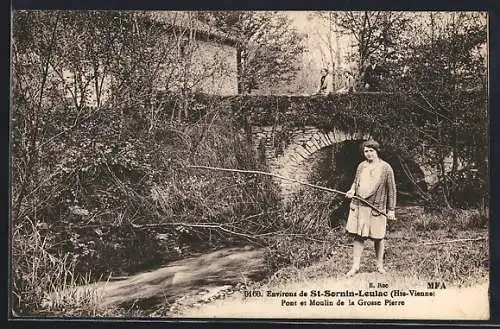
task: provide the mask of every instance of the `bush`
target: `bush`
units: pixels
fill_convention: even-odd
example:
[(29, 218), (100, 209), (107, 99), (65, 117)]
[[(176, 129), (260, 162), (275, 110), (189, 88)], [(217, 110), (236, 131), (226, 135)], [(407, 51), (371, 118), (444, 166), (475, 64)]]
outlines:
[(333, 194), (308, 188), (304, 188), (293, 195), (283, 207), (281, 212), (277, 215), (274, 225), (275, 235), (265, 240), (268, 247), (266, 259), (270, 272), (276, 271), (284, 267), (289, 266), (300, 268), (307, 266), (329, 254), (340, 244), (344, 243), (345, 239), (342, 228), (345, 222), (345, 218), (337, 217), (338, 211), (343, 205), (343, 197), (341, 200)]
[(480, 214), (478, 210), (449, 209), (443, 208), (443, 209), (426, 213), (418, 216), (411, 221), (417, 231), (429, 231), (442, 229), (447, 230), (470, 230), (487, 228), (488, 219)]
[[(126, 274), (185, 256), (197, 249), (238, 243), (242, 237), (213, 228), (214, 223), (226, 227), (235, 232), (265, 232), (269, 222), (268, 212), (277, 202), (276, 187), (268, 177), (255, 177), (212, 171), (202, 171), (186, 168), (191, 164), (196, 164), (235, 168), (259, 169), (252, 150), (226, 115), (212, 111), (196, 123), (170, 122), (159, 114), (153, 129), (148, 120), (148, 112), (143, 109), (88, 109), (81, 122), (71, 110), (54, 109), (44, 113), (39, 127), (41, 131), (53, 134), (54, 138), (39, 142), (40, 150), (33, 151), (28, 147), (30, 135), (21, 133), (23, 120), (15, 120), (13, 159), (14, 163), (13, 224), (21, 229), (14, 236), (13, 248), (15, 292), (19, 297), (16, 303), (20, 314), (40, 310), (40, 299), (32, 294), (39, 290), (48, 291), (43, 284), (36, 284), (46, 272), (52, 272), (50, 259), (63, 259), (71, 264), (72, 276), (87, 275), (93, 281), (105, 276)], [(42, 249), (24, 239), (32, 234), (46, 241)], [(27, 236), (25, 222), (42, 223), (43, 233), (35, 225)], [(18, 107), (13, 113), (16, 118), (22, 117), (23, 109)], [(30, 171), (26, 170), (30, 156), (33, 160)], [(35, 272), (30, 265), (35, 262), (38, 267)]]
[(75, 261), (66, 255), (61, 258), (53, 256), (49, 250), (55, 246), (53, 238), (46, 230), (43, 223), (35, 223), (28, 219), (22, 223), (18, 223), (13, 229), (12, 242), (12, 266), (13, 272), (12, 303), (13, 311), (19, 315), (34, 315), (42, 313), (50, 314), (57, 311), (65, 310), (72, 314), (90, 314), (95, 313), (96, 308), (91, 298), (81, 299), (76, 304), (69, 301), (57, 305), (43, 306), (48, 295), (63, 290), (73, 290), (77, 285), (87, 283), (89, 278), (79, 274), (75, 271)]

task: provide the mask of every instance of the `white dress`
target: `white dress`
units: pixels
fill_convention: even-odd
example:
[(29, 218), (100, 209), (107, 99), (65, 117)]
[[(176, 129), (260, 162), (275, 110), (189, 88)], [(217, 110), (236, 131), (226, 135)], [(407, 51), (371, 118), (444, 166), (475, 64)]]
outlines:
[[(387, 218), (382, 215), (374, 216), (372, 213), (372, 208), (367, 206), (360, 202), (351, 202), (350, 210), (346, 226), (347, 232), (363, 237), (375, 239), (384, 239), (386, 231)], [(362, 198), (365, 199), (374, 193), (379, 184), (383, 171), (382, 163), (379, 162), (375, 164), (366, 166), (361, 170), (360, 175), (359, 184), (357, 190), (357, 195)]]

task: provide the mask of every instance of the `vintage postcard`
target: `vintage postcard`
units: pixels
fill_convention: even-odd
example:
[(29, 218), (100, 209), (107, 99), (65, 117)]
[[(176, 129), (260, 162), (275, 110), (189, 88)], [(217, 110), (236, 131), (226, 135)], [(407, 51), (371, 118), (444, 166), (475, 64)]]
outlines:
[(490, 320), (489, 208), (488, 13), (476, 11), (165, 11), (13, 10), (12, 15), (11, 54), (11, 254), (10, 319), (37, 318), (210, 319), (441, 320)]

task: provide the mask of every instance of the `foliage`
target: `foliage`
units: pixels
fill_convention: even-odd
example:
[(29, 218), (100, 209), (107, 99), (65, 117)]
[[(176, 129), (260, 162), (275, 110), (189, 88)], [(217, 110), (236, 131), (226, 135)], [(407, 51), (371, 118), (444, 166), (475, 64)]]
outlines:
[[(61, 258), (54, 256), (50, 251), (56, 242), (51, 236), (46, 236), (45, 232), (46, 228), (41, 225), (37, 225), (33, 222), (28, 220), (21, 224), (17, 224), (13, 227), (12, 238), (12, 266), (14, 270), (13, 293), (13, 309), (19, 314), (31, 314), (43, 304), (46, 295), (64, 289), (74, 287), (75, 285), (88, 282), (86, 277), (77, 275), (74, 270), (75, 262), (67, 255)], [(80, 307), (90, 310), (95, 310), (95, 305), (93, 305), (90, 299), (81, 301)]]
[[(159, 98), (145, 82), (158, 83), (157, 66), (163, 59), (165, 48), (156, 43), (165, 29), (143, 13), (89, 12), (17, 12), (14, 16), (13, 54), (12, 179), (12, 224), (19, 229), (15, 232), (13, 276), (16, 312), (23, 314), (40, 311), (41, 298), (35, 296), (41, 287), (47, 293), (51, 282), (61, 287), (57, 280), (63, 270), (71, 276), (88, 275), (92, 281), (104, 276), (125, 274), (166, 261), (182, 257), (196, 249), (235, 243), (238, 239), (230, 232), (254, 228), (246, 218), (254, 215), (262, 221), (254, 226), (265, 227), (266, 209), (277, 201), (272, 182), (259, 178), (235, 182), (233, 177), (216, 173), (198, 174), (185, 168), (189, 164), (206, 164), (253, 169), (257, 166), (252, 151), (236, 129), (224, 106), (213, 99), (197, 107), (195, 97), (183, 93)], [(112, 93), (105, 101), (93, 103), (86, 97), (102, 89)], [(189, 124), (178, 120), (180, 111), (193, 120)], [(212, 226), (213, 222), (229, 226), (229, 233)], [(39, 238), (45, 245), (29, 243), (33, 235)], [(179, 64), (172, 60), (166, 64)]]
[[(283, 149), (289, 142), (288, 130), (309, 125), (328, 131), (334, 127), (348, 133), (367, 133), (390, 149), (390, 154), (400, 154), (401, 158), (412, 159), (422, 166), (430, 167), (439, 173), (439, 177), (446, 180), (445, 199), (442, 192), (436, 194), (437, 189), (427, 192), (416, 186), (420, 191), (421, 197), (436, 206), (448, 203), (451, 195), (461, 189), (458, 184), (458, 162), (460, 161), (466, 176), (472, 174), (477, 175), (476, 188), (467, 190), (472, 194), (460, 198), (468, 197), (472, 200), (481, 195), (487, 195), (487, 172), (483, 158), (488, 146), (486, 123), (487, 125), (486, 96), (483, 91), (461, 91), (455, 93), (452, 100), (446, 95), (440, 95), (441, 102), (453, 102), (456, 106), (455, 114), (460, 123), (454, 124), (448, 120), (439, 120), (436, 125), (436, 113), (430, 106), (428, 97), (420, 93), (371, 93), (333, 94), (327, 97), (282, 96), (249, 96), (243, 95), (227, 98), (239, 125), (248, 130), (250, 125), (276, 127), (274, 146)], [(410, 175), (407, 180), (420, 186), (421, 182)], [(402, 172), (413, 172), (408, 168), (401, 166)], [(198, 98), (200, 102), (206, 102), (211, 98)], [(446, 163), (451, 156), (455, 164)], [(394, 164), (398, 164), (400, 159), (393, 159)], [(469, 203), (470, 208), (478, 205)]]
[[(151, 108), (158, 90), (175, 91), (184, 95), (201, 88), (201, 84), (208, 79), (226, 71), (229, 64), (219, 53), (207, 54), (204, 62), (197, 57), (196, 49), (201, 46), (190, 37), (194, 33), (190, 28), (173, 27), (171, 22), (167, 24), (149, 12), (81, 11), (60, 11), (56, 12), (28, 11), (15, 12), (13, 23), (13, 47), (14, 81), (21, 98), (44, 107), (75, 107), (78, 111), (88, 106), (127, 107), (146, 107), (151, 109), (153, 118), (155, 109)], [(184, 104), (175, 115), (179, 118), (188, 115), (189, 104)], [(187, 40), (184, 51), (180, 51), (180, 46), (185, 44)]]
[(256, 12), (248, 11), (216, 11), (199, 13), (199, 18), (212, 23), (222, 30), (237, 37), (241, 42), (240, 46), (241, 56), (240, 70), (239, 75), (241, 92), (249, 93), (255, 90), (261, 90), (278, 85), (285, 85), (293, 80), (298, 70), (295, 63), (296, 57), (304, 51), (304, 46), (302, 42), (303, 36), (298, 33), (292, 25), (290, 20), (285, 15), (269, 11)]
[(327, 97), (277, 96), (263, 96), (255, 97), (242, 95), (232, 99), (233, 109), (241, 120), (246, 120), (247, 124), (264, 126), (283, 125), (298, 127), (313, 125), (319, 128), (323, 128), (327, 131), (333, 127), (340, 129), (348, 133), (365, 132), (384, 140), (392, 138), (388, 132), (391, 127), (409, 127), (414, 120), (426, 115), (407, 95), (401, 94), (377, 93), (355, 93), (350, 95), (334, 94)]
[(269, 236), (265, 241), (268, 248), (266, 259), (270, 271), (273, 272), (290, 265), (298, 267), (309, 265), (331, 251), (332, 245), (325, 244), (324, 238), (329, 235), (332, 226), (337, 227), (342, 220), (338, 218), (333, 218), (333, 212), (338, 208), (338, 201), (334, 195), (311, 189), (304, 189), (293, 195), (291, 199), (285, 204), (283, 208), (276, 216), (274, 223), (275, 230), (278, 234)]
[[(488, 118), (486, 109), (487, 99), (484, 91), (467, 91), (463, 90), (454, 92), (453, 97), (444, 93), (436, 96), (440, 103), (440, 107), (434, 107), (427, 96), (416, 91), (408, 94), (398, 93), (355, 93), (347, 95), (334, 94), (327, 97), (273, 96), (262, 96), (258, 97), (241, 96), (234, 98), (233, 107), (242, 120), (242, 125), (276, 126), (280, 133), (275, 136), (281, 140), (275, 143), (285, 148), (288, 139), (286, 132), (290, 127), (302, 127), (310, 125), (329, 131), (333, 126), (348, 133), (366, 132), (403, 157), (410, 158), (422, 165), (429, 166), (438, 172), (445, 188), (441, 193), (435, 193), (436, 189), (421, 196), (436, 206), (449, 203), (448, 199), (460, 189), (457, 178), (460, 163), (464, 170), (478, 176), (476, 188), (468, 190), (471, 201), (479, 195), (487, 195), (488, 170), (485, 160), (488, 148), (487, 127)], [(454, 108), (452, 113), (444, 104), (453, 104)], [(451, 155), (451, 165), (447, 162)]]
[(395, 55), (396, 51), (400, 46), (400, 35), (407, 27), (410, 19), (402, 12), (380, 11), (344, 11), (342, 12), (333, 12), (333, 18), (334, 24), (341, 33), (354, 37), (354, 43), (353, 45), (356, 50), (355, 56), (349, 60), (355, 60), (359, 66), (358, 73), (364, 67), (370, 57), (387, 59)]
[[(422, 36), (422, 40), (408, 45), (405, 50), (407, 55), (403, 60), (407, 70), (400, 82), (409, 90), (420, 96), (422, 108), (434, 115), (422, 122), (422, 132), (421, 143), (429, 146), (427, 156), (436, 166), (441, 168), (442, 190), (445, 204), (450, 204), (451, 192), (456, 188), (453, 177), (457, 176), (459, 169), (477, 170), (481, 179), (486, 182), (488, 177), (487, 160), (488, 155), (487, 69), (483, 51), (487, 38), (486, 22), (480, 14), (452, 13), (443, 17), (432, 12), (428, 18), (431, 22), (430, 31)], [(453, 159), (450, 175), (445, 173), (443, 159), (450, 153)], [(474, 90), (479, 96), (476, 100), (460, 97)]]
[[(55, 245), (47, 250), (55, 257), (69, 257), (74, 261), (78, 273), (92, 272), (93, 278), (113, 272), (117, 274), (135, 271), (143, 266), (182, 257), (189, 249), (231, 243), (233, 235), (203, 227), (215, 222), (237, 231), (253, 231), (266, 226), (266, 209), (275, 204), (276, 198), (271, 195), (273, 189), (269, 181), (260, 177), (250, 180), (214, 173), (198, 173), (183, 168), (189, 163), (229, 167), (246, 167), (251, 170), (255, 164), (251, 152), (226, 119), (216, 119), (213, 113), (204, 123), (186, 125), (166, 126), (148, 132), (147, 114), (142, 111), (124, 111), (124, 117), (116, 110), (100, 109), (99, 113), (71, 130), (71, 134), (64, 135), (41, 149), (37, 169), (30, 174), (40, 185), (27, 185), (28, 194), (19, 207), (18, 215), (12, 222), (20, 224), (28, 220), (48, 226), (47, 238), (53, 239)], [(54, 132), (65, 131), (73, 124), (73, 118), (65, 111), (44, 113), (43, 128)], [(14, 152), (14, 162), (21, 166), (18, 153)], [(246, 217), (256, 215), (255, 226)]]
[[(455, 205), (452, 195), (459, 189), (455, 178), (459, 170), (476, 171), (479, 175), (484, 194), (487, 189), (488, 171), (487, 157), (488, 151), (487, 73), (486, 62), (487, 28), (485, 13), (475, 12), (459, 12), (441, 13), (437, 12), (415, 13), (366, 11), (356, 12), (323, 13), (319, 15), (337, 27), (339, 32), (353, 39), (353, 46), (356, 50), (356, 56), (347, 60), (358, 62), (360, 70), (371, 56), (386, 71), (380, 84), (384, 92), (402, 92), (408, 93), (410, 106), (423, 114), (411, 117), (411, 122), (403, 123), (412, 138), (402, 138), (398, 135), (391, 139), (389, 145), (394, 145), (412, 157), (426, 159), (427, 165), (438, 170), (441, 189), (435, 189), (432, 195), (436, 204)], [(474, 93), (475, 97), (466, 97)], [(446, 161), (451, 158), (451, 165)], [(402, 121), (409, 119), (405, 116)]]

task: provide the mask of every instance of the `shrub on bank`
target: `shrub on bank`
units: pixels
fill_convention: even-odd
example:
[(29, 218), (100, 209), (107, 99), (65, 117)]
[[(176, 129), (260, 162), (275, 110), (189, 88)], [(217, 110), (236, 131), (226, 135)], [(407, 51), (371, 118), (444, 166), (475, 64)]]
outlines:
[[(224, 225), (235, 232), (262, 231), (268, 224), (267, 211), (277, 200), (273, 182), (265, 177), (253, 177), (249, 179), (243, 175), (188, 169), (188, 165), (197, 164), (221, 167), (256, 169), (257, 165), (253, 151), (234, 126), (229, 117), (213, 109), (195, 123), (171, 122), (160, 113), (152, 120), (144, 109), (89, 109), (84, 115), (61, 109), (52, 109), (42, 115), (39, 130), (53, 137), (42, 140), (34, 152), (27, 146), (30, 136), (23, 133), (23, 108), (15, 108), (14, 130), (13, 215), (13, 305), (17, 313), (27, 314), (40, 311), (40, 291), (51, 291), (49, 286), (58, 280), (53, 276), (62, 271), (59, 264), (64, 264), (64, 272), (75, 279), (68, 284), (77, 285), (79, 275), (91, 280), (126, 274), (186, 256), (191, 251), (235, 243), (240, 239), (236, 235), (216, 229), (213, 225)], [(30, 158), (35, 159), (30, 171), (23, 171)], [(40, 243), (31, 243), (35, 235)], [(253, 215), (252, 221), (244, 220)]]
[(266, 260), (271, 273), (287, 266), (302, 267), (310, 265), (331, 253), (337, 245), (343, 243), (342, 229), (345, 219), (336, 217), (337, 209), (343, 206), (343, 198), (338, 198), (333, 194), (308, 188), (304, 188), (297, 193), (283, 206), (282, 210), (276, 217), (276, 234), (267, 238), (266, 242), (268, 249)]

